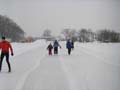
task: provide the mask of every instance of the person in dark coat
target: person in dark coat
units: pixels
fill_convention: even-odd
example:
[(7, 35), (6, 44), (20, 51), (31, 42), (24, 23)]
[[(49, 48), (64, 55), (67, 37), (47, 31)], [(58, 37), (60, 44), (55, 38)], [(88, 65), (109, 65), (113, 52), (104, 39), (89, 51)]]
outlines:
[(54, 52), (54, 54), (58, 54), (58, 47), (60, 47), (61, 49), (61, 47), (57, 40), (55, 40), (53, 44)]
[(10, 72), (11, 72), (11, 66), (9, 60), (9, 49), (11, 52), (12, 57), (14, 54), (13, 55), (13, 50), (11, 45), (10, 42), (7, 41), (3, 35), (2, 40), (0, 43), (1, 54), (0, 59), (0, 73), (2, 68), (2, 64), (4, 57), (6, 57), (6, 61), (8, 65), (9, 70), (7, 71)]
[(71, 52), (72, 44), (69, 39), (68, 41), (67, 39), (66, 48), (68, 49), (68, 53), (70, 56)]
[(47, 48), (49, 56), (50, 55), (52, 55), (52, 51), (53, 47), (51, 43), (50, 43)]

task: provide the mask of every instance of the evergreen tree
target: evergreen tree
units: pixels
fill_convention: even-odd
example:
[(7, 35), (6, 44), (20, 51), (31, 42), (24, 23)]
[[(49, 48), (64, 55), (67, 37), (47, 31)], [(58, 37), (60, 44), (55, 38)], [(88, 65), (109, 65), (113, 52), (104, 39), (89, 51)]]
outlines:
[(14, 21), (6, 16), (4, 16), (0, 15), (0, 34), (1, 36), (5, 36), (13, 41), (18, 41), (24, 38), (25, 33)]

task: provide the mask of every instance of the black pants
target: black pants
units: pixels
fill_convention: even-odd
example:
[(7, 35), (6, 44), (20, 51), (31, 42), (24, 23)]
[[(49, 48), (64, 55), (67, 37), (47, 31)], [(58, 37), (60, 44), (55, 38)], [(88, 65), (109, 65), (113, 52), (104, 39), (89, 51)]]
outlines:
[(54, 47), (54, 54), (58, 54), (58, 47)]
[(9, 53), (3, 53), (2, 51), (0, 61), (0, 71), (1, 71), (3, 59), (4, 59), (4, 55), (6, 57), (6, 61), (8, 65), (9, 71), (11, 71), (11, 68), (9, 60)]
[(71, 52), (71, 48), (68, 48), (68, 53), (70, 56)]

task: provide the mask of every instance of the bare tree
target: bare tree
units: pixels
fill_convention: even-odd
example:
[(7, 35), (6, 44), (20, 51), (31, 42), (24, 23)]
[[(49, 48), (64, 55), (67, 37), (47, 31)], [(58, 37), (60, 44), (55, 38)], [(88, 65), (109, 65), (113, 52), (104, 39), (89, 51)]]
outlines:
[(93, 30), (88, 29), (84, 29), (84, 28), (80, 30), (79, 29), (78, 35), (79, 33), (78, 38), (79, 36), (79, 41), (82, 42), (93, 42), (95, 39), (95, 33), (91, 31)]
[(66, 41), (69, 37), (70, 39), (70, 29), (67, 28), (65, 29), (61, 32), (65, 37)]
[(66, 41), (68, 39), (72, 39), (74, 41), (78, 40), (77, 39), (76, 33), (77, 33), (75, 29), (71, 29), (67, 28), (63, 30), (62, 33), (65, 37)]
[(102, 30), (100, 30), (97, 34), (97, 40), (103, 42), (119, 42), (120, 41), (119, 36), (120, 34), (112, 30), (104, 29)]
[(45, 30), (44, 31), (42, 37), (44, 39), (49, 40), (53, 40), (54, 38), (54, 36), (52, 36), (51, 32), (52, 34), (51, 30), (47, 29)]
[(51, 35), (51, 30), (47, 29), (45, 31), (44, 29), (43, 36), (44, 37), (50, 37)]

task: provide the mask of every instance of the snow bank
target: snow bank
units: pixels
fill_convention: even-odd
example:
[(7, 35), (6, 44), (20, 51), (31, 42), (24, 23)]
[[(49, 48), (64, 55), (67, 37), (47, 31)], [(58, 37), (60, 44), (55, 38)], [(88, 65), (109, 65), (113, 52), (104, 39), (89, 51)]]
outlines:
[(15, 57), (16, 56), (24, 53), (30, 50), (40, 47), (45, 45), (45, 41), (43, 40), (38, 40), (32, 43), (12, 43), (12, 45), (14, 52)]

